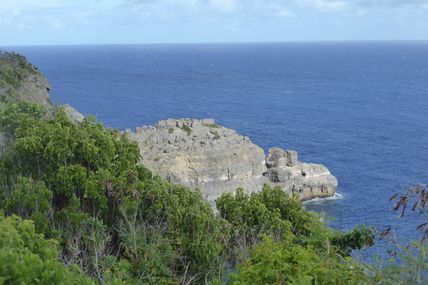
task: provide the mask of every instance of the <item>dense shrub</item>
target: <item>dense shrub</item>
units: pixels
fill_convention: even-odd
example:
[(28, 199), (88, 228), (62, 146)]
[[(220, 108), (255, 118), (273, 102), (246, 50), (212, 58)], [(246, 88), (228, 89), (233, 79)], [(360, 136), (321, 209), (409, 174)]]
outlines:
[(333, 245), (343, 255), (348, 255), (353, 249), (360, 249), (373, 244), (374, 234), (373, 230), (363, 227), (355, 229), (349, 233), (335, 232), (324, 225), (320, 217), (316, 214), (305, 211), (301, 202), (295, 197), (291, 197), (287, 194), (279, 187), (272, 188), (265, 185), (260, 193), (245, 194), (242, 189), (238, 189), (235, 195), (229, 194), (225, 194), (217, 200), (217, 207), (222, 218), (229, 222), (233, 231), (231, 241), (243, 248), (257, 244), (261, 239), (265, 235), (271, 236), (275, 240), (282, 240), (291, 233), (295, 242), (304, 245), (312, 245), (319, 255), (327, 252)]
[(364, 275), (363, 268), (350, 258), (339, 259), (334, 251), (330, 252), (329, 256), (322, 256), (318, 255), (313, 247), (309, 246), (304, 246), (294, 242), (292, 237), (285, 238), (278, 242), (274, 242), (268, 237), (252, 251), (250, 258), (238, 266), (238, 272), (231, 275), (230, 284), (365, 284), (368, 278)]
[(45, 240), (42, 234), (36, 234), (33, 222), (29, 220), (23, 220), (16, 216), (5, 217), (0, 213), (0, 284), (38, 284), (43, 285), (72, 284), (80, 285), (91, 284), (95, 284), (95, 282), (81, 274), (78, 267), (74, 266), (66, 268), (58, 260), (58, 246), (55, 240)]

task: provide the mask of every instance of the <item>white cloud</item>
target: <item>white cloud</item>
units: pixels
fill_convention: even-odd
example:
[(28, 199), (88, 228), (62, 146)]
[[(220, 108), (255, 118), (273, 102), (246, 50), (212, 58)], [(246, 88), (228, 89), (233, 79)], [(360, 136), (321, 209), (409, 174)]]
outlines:
[(1, 0), (0, 7), (0, 19), (6, 22), (20, 15), (24, 10), (35, 7), (39, 8), (43, 8), (55, 6), (58, 2), (55, 0), (44, 0), (38, 1), (35, 5), (35, 1), (27, 0)]
[[(144, 7), (147, 9), (155, 9), (161, 7), (165, 9), (172, 8), (189, 9), (196, 10), (200, 12), (211, 13), (228, 13), (243, 14), (247, 13), (264, 15), (266, 11), (271, 11), (270, 16), (278, 15), (279, 16), (288, 14), (284, 10), (293, 11), (299, 10), (302, 13), (312, 10), (324, 12), (337, 12), (354, 9), (369, 9), (372, 7), (382, 7), (387, 8), (401, 6), (415, 6), (424, 7), (428, 6), (428, 0), (122, 0), (127, 5)], [(282, 7), (283, 12), (275, 11), (271, 7)]]
[(232, 0), (210, 0), (208, 1), (209, 7), (217, 11), (225, 13), (233, 11), (236, 7), (236, 2), (238, 1)]
[(273, 16), (284, 17), (292, 14), (292, 8), (294, 0), (272, 0), (268, 1), (264, 0), (156, 0), (124, 0), (124, 7), (133, 7), (133, 11), (138, 11), (143, 14), (152, 16), (165, 14), (172, 15), (184, 14), (187, 15), (197, 15), (201, 16), (222, 14), (226, 16), (241, 17), (254, 16), (258, 17)]
[(336, 0), (301, 0), (298, 2), (302, 2), (307, 4), (308, 6), (313, 7), (321, 11), (327, 12), (331, 12), (340, 11), (347, 9), (351, 5), (350, 1)]
[(321, 15), (367, 17), (374, 17), (381, 12), (387, 15), (386, 10), (391, 12), (387, 19), (392, 19), (397, 7), (401, 10), (415, 10), (408, 15), (426, 12), (428, 8), (428, 0), (101, 0), (0, 0), (0, 33), (13, 27), (30, 30), (37, 29), (42, 31), (76, 29), (94, 26), (94, 25), (105, 26), (104, 24), (136, 26), (143, 23), (155, 23), (156, 25), (160, 22), (169, 23), (197, 22), (202, 23), (210, 21), (217, 22), (227, 30), (238, 30), (247, 23), (275, 19), (314, 19)]
[[(97, 10), (101, 9), (105, 6), (93, 6), (99, 0), (89, 0), (84, 2), (77, 0), (73, 2), (62, 0), (40, 0), (36, 1), (28, 0), (1, 0), (0, 11), (0, 34), (4, 28), (9, 30), (12, 28), (20, 30), (60, 31), (66, 29), (72, 29), (72, 27), (82, 25), (87, 25), (91, 22), (96, 19), (95, 15)], [(118, 4), (120, 0), (115, 0), (115, 4)]]

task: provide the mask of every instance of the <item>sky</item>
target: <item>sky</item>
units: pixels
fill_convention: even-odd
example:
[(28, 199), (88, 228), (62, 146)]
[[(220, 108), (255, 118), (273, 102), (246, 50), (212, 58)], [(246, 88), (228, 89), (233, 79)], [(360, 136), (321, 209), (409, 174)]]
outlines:
[(27, 45), (101, 44), (164, 43), (248, 42), (320, 41), (377, 40), (428, 40), (428, 0), (69, 0), (0, 0), (0, 46)]

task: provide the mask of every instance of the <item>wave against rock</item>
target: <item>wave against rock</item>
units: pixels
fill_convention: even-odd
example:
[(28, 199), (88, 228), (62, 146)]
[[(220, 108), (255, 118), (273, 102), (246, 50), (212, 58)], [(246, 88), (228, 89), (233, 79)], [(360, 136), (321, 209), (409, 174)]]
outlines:
[(259, 192), (264, 184), (281, 187), (290, 194), (295, 193), (303, 200), (307, 200), (320, 197), (326, 197), (334, 195), (337, 185), (337, 180), (324, 165), (312, 164), (299, 162), (297, 152), (278, 148), (271, 148), (266, 158), (262, 148), (252, 143), (248, 137), (241, 136), (233, 130), (217, 125), (213, 119), (195, 120), (197, 119), (170, 119), (158, 122), (156, 125), (137, 128), (135, 132), (127, 131), (128, 136), (139, 144), (142, 158), (141, 162), (155, 174), (177, 184), (182, 184), (201, 191), (202, 195), (211, 203), (223, 193), (233, 192), (240, 187), (247, 192)]

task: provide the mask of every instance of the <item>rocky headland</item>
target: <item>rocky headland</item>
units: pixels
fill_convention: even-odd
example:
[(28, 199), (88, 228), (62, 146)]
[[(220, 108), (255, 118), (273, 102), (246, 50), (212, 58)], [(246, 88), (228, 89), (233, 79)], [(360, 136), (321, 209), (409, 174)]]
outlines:
[(334, 195), (338, 182), (325, 166), (318, 164), (305, 163), (298, 161), (298, 155), (296, 151), (277, 148), (270, 148), (266, 157), (262, 148), (252, 143), (248, 137), (242, 136), (235, 131), (216, 124), (213, 119), (205, 119), (201, 120), (187, 118), (183, 119), (170, 119), (158, 122), (156, 125), (137, 128), (134, 132), (127, 130), (128, 137), (137, 142), (140, 148), (141, 162), (155, 174), (173, 183), (186, 185), (194, 189), (199, 189), (206, 200), (212, 203), (224, 192), (234, 192), (238, 187), (243, 188), (245, 192), (257, 192), (261, 190), (263, 185), (279, 186), (290, 195), (297, 194), (301, 200), (326, 197)]

